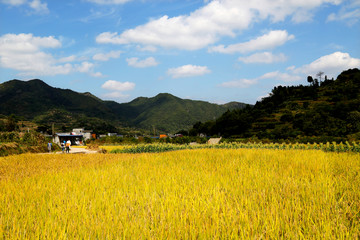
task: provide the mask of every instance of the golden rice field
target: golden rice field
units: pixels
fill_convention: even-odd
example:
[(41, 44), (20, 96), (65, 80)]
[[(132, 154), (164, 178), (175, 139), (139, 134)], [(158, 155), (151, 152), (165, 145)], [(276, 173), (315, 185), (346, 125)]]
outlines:
[(27, 154), (0, 158), (0, 239), (310, 239), (360, 239), (360, 155), (352, 153), (336, 153), (311, 150), (228, 149), (196, 149), (158, 153), (130, 154), (90, 154), (86, 155), (56, 154)]

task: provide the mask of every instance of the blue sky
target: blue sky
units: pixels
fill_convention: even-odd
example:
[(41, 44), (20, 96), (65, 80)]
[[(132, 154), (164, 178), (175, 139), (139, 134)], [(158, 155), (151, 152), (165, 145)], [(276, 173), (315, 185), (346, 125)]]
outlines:
[(184, 98), (220, 103), (235, 101), (253, 104), (268, 94), (274, 86), (307, 84), (306, 77), (322, 72), (330, 78), (335, 77), (342, 71), (360, 66), (360, 0), (190, 0), (80, 0), (76, 1), (36, 0), (0, 0), (0, 83), (13, 79), (27, 80), (36, 78), (41, 79), (52, 86), (82, 92), (90, 92), (103, 99), (121, 102), (128, 102), (139, 96), (151, 97), (166, 92)]

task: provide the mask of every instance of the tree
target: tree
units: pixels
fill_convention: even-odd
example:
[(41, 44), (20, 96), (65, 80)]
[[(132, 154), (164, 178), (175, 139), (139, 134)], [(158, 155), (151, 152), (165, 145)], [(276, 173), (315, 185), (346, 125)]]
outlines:
[(307, 80), (311, 85), (314, 81), (313, 79), (312, 76), (308, 76), (307, 79)]
[(319, 71), (316, 75), (318, 78), (319, 76), (320, 82), (321, 84), (321, 79), (323, 74), (325, 73), (321, 71)]

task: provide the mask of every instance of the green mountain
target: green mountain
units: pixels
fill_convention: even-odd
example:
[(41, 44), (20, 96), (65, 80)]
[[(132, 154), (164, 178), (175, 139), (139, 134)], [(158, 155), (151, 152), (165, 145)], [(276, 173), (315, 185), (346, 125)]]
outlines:
[(99, 132), (113, 132), (125, 127), (129, 127), (148, 130), (156, 129), (163, 132), (175, 132), (184, 129), (190, 128), (195, 122), (211, 120), (216, 118), (229, 109), (243, 108), (247, 104), (239, 103), (234, 103), (222, 105), (213, 104), (206, 102), (181, 99), (170, 94), (162, 93), (152, 98), (139, 97), (128, 103), (124, 103), (120, 104), (113, 101), (104, 101), (89, 93), (80, 93), (66, 89), (53, 88), (39, 79), (27, 81), (13, 80), (0, 84), (0, 114), (7, 116), (13, 114), (26, 120), (34, 121), (45, 128), (45, 131), (53, 122), (57, 128), (64, 131), (80, 126), (89, 129), (93, 129)]
[(326, 78), (322, 82), (309, 76), (308, 78), (309, 86), (291, 86), (287, 87), (281, 86), (275, 87), (272, 91), (270, 95), (259, 102), (252, 108), (238, 109), (226, 112), (215, 121), (210, 121), (203, 123), (198, 123), (191, 129), (192, 134), (205, 133), (212, 135), (217, 134), (228, 137), (269, 139), (273, 141), (283, 139), (302, 142), (313, 141), (335, 141), (360, 140), (360, 69), (350, 69), (340, 74), (336, 80), (330, 80)]

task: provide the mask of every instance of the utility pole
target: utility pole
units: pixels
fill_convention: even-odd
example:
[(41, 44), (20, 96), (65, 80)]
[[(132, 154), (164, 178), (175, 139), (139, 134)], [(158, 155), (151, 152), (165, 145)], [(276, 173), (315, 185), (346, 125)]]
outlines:
[(320, 84), (321, 82), (322, 78), (321, 80), (323, 74), (325, 73), (321, 71), (317, 73), (316, 76), (318, 76), (320, 79)]

